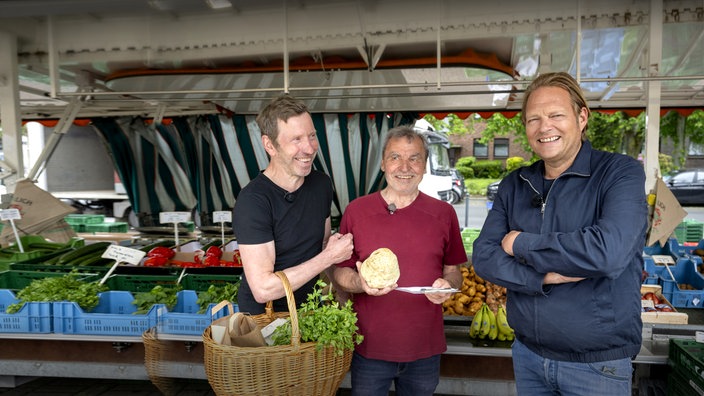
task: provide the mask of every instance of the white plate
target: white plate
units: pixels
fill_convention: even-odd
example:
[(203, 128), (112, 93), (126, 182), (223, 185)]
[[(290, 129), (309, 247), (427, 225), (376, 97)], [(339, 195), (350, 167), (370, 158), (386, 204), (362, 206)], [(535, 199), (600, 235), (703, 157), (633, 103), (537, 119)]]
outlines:
[(458, 289), (454, 288), (443, 288), (421, 287), (398, 287), (394, 290), (415, 294), (436, 293), (455, 293), (459, 291)]

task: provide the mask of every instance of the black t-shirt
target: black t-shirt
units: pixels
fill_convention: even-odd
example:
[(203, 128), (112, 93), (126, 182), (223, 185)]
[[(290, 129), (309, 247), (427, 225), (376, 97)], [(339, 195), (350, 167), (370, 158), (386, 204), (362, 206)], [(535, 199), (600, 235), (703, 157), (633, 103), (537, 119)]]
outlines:
[[(276, 255), (274, 272), (297, 265), (310, 259), (322, 251), (326, 219), (330, 216), (333, 190), (329, 177), (323, 173), (313, 170), (304, 180), (303, 185), (297, 190), (290, 193), (278, 186), (262, 173), (244, 187), (237, 198), (233, 213), (233, 230), (239, 244), (259, 244), (274, 241)], [(240, 311), (255, 314), (263, 313), (265, 305), (256, 302), (244, 274), (238, 294), (238, 303)], [(293, 293), (298, 306), (305, 301), (307, 296), (312, 290), (317, 278), (315, 278)], [(288, 312), (285, 297), (274, 302), (274, 310)]]

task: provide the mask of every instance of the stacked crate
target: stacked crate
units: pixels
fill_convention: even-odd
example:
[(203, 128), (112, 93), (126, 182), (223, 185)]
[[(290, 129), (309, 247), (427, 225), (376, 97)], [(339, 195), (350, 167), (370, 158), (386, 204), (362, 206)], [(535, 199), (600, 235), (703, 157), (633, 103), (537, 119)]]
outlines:
[(473, 244), (476, 239), (479, 235), (480, 229), (464, 228), (461, 233), (465, 250), (468, 256), (471, 257), (473, 249)]
[(704, 236), (704, 223), (696, 220), (691, 219), (687, 219), (679, 224), (676, 228), (674, 232), (675, 236), (680, 243), (698, 243)]
[(702, 394), (704, 389), (704, 380), (701, 373), (704, 372), (704, 344), (692, 340), (680, 339), (670, 339), (668, 362), (672, 369), (668, 378), (668, 395), (673, 396), (686, 396)]

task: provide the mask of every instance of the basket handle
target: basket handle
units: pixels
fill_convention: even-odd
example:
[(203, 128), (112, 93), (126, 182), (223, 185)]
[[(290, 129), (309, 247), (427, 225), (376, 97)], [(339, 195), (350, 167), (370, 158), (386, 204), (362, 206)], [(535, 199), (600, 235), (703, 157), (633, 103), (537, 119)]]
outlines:
[[(276, 274), (281, 280), (283, 284), (286, 295), (292, 331), (291, 338), (291, 345), (298, 348), (300, 345), (300, 331), (298, 321), (296, 302), (290, 284), (286, 275), (283, 271), (277, 271)], [(268, 301), (266, 307), (267, 313), (269, 313), (272, 305), (272, 301)]]
[(228, 309), (229, 314), (233, 314), (234, 312), (234, 308), (233, 304), (229, 301), (228, 300), (224, 300), (213, 306), (213, 307), (211, 311), (211, 316), (214, 316), (221, 310), (225, 307), (229, 308)]

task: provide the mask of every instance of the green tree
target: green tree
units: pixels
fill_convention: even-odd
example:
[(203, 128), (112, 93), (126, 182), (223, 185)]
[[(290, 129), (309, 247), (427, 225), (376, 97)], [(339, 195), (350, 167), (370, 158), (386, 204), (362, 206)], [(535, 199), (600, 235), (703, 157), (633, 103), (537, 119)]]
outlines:
[(613, 152), (624, 153), (636, 159), (642, 151), (645, 137), (645, 114), (644, 112), (635, 117), (630, 117), (622, 112), (617, 112), (613, 114), (608, 114), (596, 112), (592, 112), (590, 116), (588, 125), (587, 136), (593, 147), (602, 150)]
[(593, 147), (612, 152), (621, 152), (622, 138), (622, 129), (620, 126), (623, 120), (623, 113), (619, 113), (609, 114), (596, 112), (592, 112), (589, 118), (587, 132), (587, 137)]
[(444, 131), (449, 134), (464, 134), (469, 132), (469, 131), (464, 121), (460, 117), (453, 113), (449, 113), (443, 120), (439, 120), (432, 114), (426, 114), (423, 118), (431, 124), (436, 131)]

